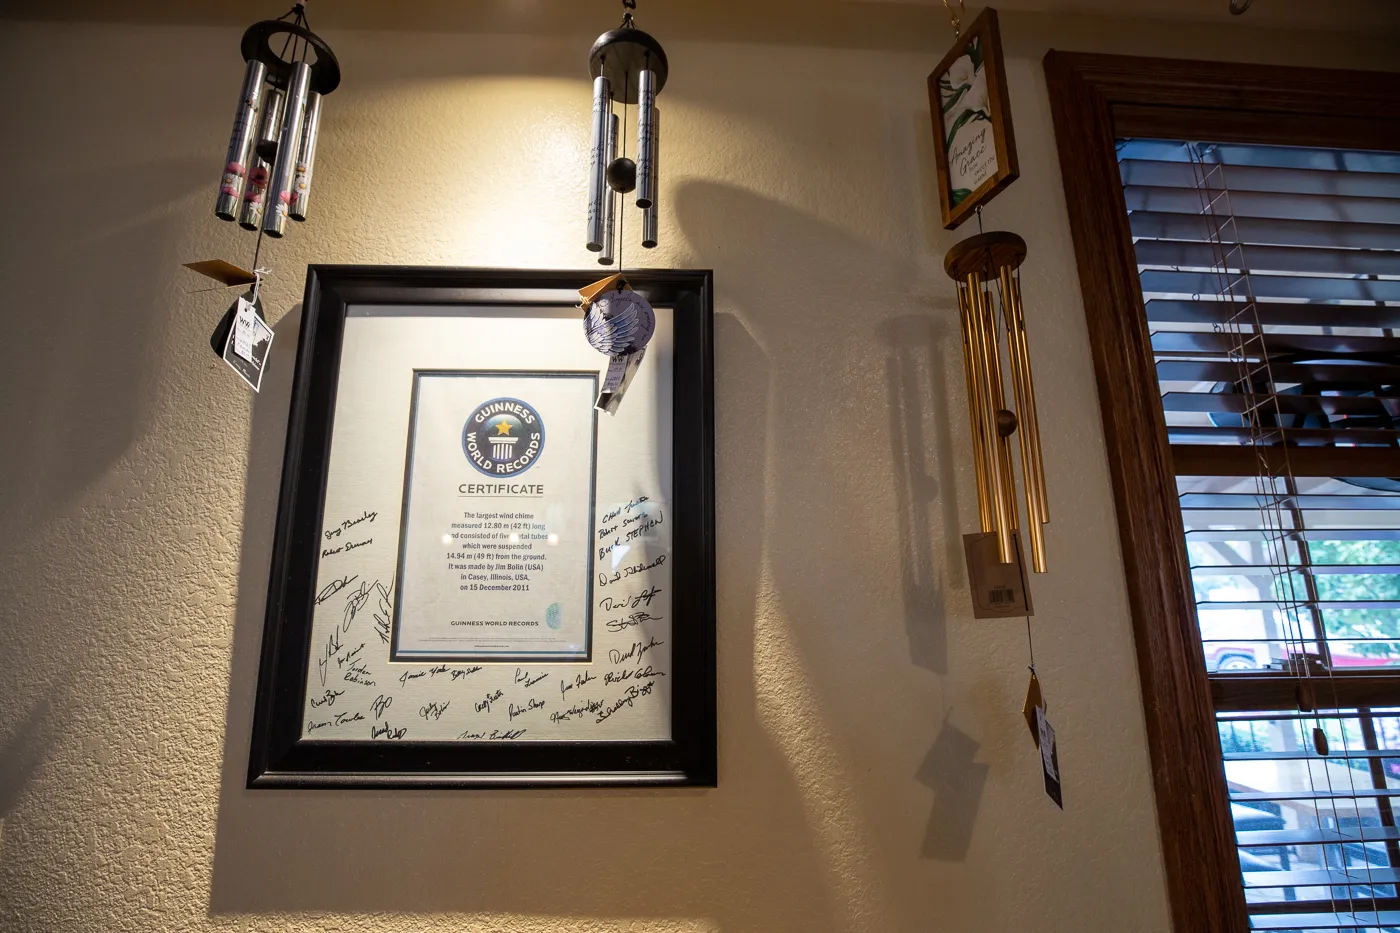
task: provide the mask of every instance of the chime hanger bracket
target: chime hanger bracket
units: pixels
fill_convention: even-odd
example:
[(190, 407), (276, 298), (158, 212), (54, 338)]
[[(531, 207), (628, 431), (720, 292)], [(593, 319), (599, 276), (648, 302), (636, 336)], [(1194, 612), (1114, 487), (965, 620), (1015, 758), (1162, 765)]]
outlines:
[(625, 13), (621, 27), (601, 35), (590, 50), (589, 63), (591, 77), (605, 76), (609, 79), (611, 100), (619, 103), (636, 104), (638, 97), (639, 74), (643, 69), (653, 72), (655, 92), (659, 94), (664, 87), (668, 76), (668, 63), (666, 54), (660, 43), (649, 34), (635, 27), (632, 12), (636, 3), (624, 1)]
[(294, 63), (285, 59), (271, 46), (275, 37), (283, 36), (282, 45), (284, 49), (291, 40), (300, 40), (303, 48), (308, 46), (314, 52), (315, 60), (309, 63), (311, 70), (311, 89), (323, 95), (329, 94), (339, 86), (341, 75), (337, 58), (327, 43), (308, 28), (304, 14), (304, 5), (298, 2), (283, 18), (257, 22), (246, 30), (241, 41), (241, 52), (245, 61), (259, 60), (268, 68), (268, 82), (279, 89), (286, 90)]

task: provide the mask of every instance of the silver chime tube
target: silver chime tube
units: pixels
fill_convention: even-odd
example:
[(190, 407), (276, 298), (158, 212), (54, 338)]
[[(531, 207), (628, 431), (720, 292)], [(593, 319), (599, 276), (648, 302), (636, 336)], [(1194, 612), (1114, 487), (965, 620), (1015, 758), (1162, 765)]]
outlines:
[(652, 180), (650, 204), (643, 210), (643, 223), (642, 246), (646, 248), (656, 248), (658, 240), (658, 210), (659, 192), (658, 175), (659, 135), (659, 110), (653, 108), (651, 119), (651, 142), (649, 164), (649, 172)]
[[(609, 186), (604, 185), (604, 238), (598, 260), (600, 265), (612, 265), (614, 261), (616, 208), (618, 196)], [(620, 131), (620, 122), (617, 114), (610, 114), (609, 119), (608, 143), (605, 155), (605, 164), (609, 164), (617, 157)]]
[(309, 95), (290, 198), (289, 215), (292, 219), (300, 222), (306, 219), (314, 167), (322, 102), (322, 94), (311, 91)]
[(655, 110), (655, 73), (648, 69), (639, 72), (637, 105), (638, 121), (638, 157), (636, 166), (637, 182), (636, 206), (643, 209), (651, 207), (655, 193), (655, 177), (654, 146), (655, 128), (654, 124)]
[(606, 212), (605, 199), (610, 191), (605, 177), (608, 164), (608, 141), (611, 119), (610, 81), (602, 75), (594, 79), (593, 106), (593, 120), (590, 155), (588, 223), (586, 246), (589, 251), (598, 252), (604, 250)]
[(244, 188), (239, 224), (245, 229), (256, 230), (261, 226), (264, 212), (265, 198), (270, 172), (269, 159), (275, 156), (284, 96), (280, 89), (270, 87), (265, 90), (257, 141), (254, 148), (256, 155), (250, 159), (251, 168)]
[(262, 96), (266, 67), (262, 62), (255, 59), (247, 62), (244, 81), (236, 110), (226, 158), (226, 162), (214, 213), (221, 220), (234, 221), (243, 191), (244, 181), (250, 169), (250, 158), (257, 126), (257, 112)]
[(288, 214), (292, 176), (299, 153), (303, 124), (305, 118), (311, 71), (310, 66), (303, 62), (296, 62), (292, 69), (277, 150), (276, 160), (268, 190), (263, 220), (263, 232), (272, 237), (283, 237)]
[(282, 89), (270, 85), (264, 93), (264, 107), (261, 115), (259, 132), (255, 150), (260, 158), (269, 164), (274, 160), (280, 131), (285, 94)]

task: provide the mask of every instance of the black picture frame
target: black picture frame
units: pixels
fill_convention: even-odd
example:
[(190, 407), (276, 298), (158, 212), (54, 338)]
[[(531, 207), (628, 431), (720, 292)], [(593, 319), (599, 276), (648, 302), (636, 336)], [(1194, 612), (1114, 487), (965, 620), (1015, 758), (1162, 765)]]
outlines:
[(713, 281), (710, 270), (644, 270), (626, 272), (627, 283), (653, 305), (673, 308), (675, 340), (673, 387), (672, 620), (671, 740), (654, 742), (424, 742), (327, 741), (302, 738), (301, 732), (319, 551), (343, 333), (348, 309), (354, 305), (577, 306), (578, 290), (597, 280), (597, 272), (421, 267), (313, 265), (308, 268), (273, 548), (247, 779), (248, 788), (519, 788), (573, 786), (715, 786), (717, 778), (715, 636)]

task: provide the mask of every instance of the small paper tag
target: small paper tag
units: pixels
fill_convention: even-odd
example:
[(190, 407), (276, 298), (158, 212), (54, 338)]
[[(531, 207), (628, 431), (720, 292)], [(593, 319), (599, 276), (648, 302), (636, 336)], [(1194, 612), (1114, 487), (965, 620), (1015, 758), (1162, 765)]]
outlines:
[(1048, 796), (1063, 810), (1062, 794), (1054, 729), (1050, 724), (1043, 708), (1037, 706), (1035, 711), (1045, 789)]
[(223, 358), (256, 392), (260, 390), (260, 383), (265, 368), (274, 334), (272, 330), (256, 312), (251, 302), (244, 298), (239, 298), (234, 320), (222, 354)]
[(254, 272), (245, 270), (226, 261), (216, 259), (187, 263), (183, 263), (184, 267), (230, 287), (253, 284), (257, 278)]
[(252, 355), (254, 341), (257, 334), (256, 325), (258, 319), (250, 302), (240, 298), (235, 318), (233, 336), (234, 351), (238, 356), (251, 363), (254, 361)]
[(639, 368), (646, 352), (644, 348), (633, 353), (610, 355), (608, 368), (605, 373), (602, 387), (595, 405), (595, 409), (615, 413), (623, 396)]
[(964, 548), (975, 618), (1001, 618), (1030, 616), (1034, 614), (1025, 577), (1018, 534), (1012, 537), (1014, 561), (1004, 564), (999, 561), (996, 533), (975, 533), (963, 535)]
[(1039, 731), (1037, 714), (1042, 710), (1045, 705), (1038, 677), (1032, 669), (1025, 700), (1023, 704), (1023, 714), (1034, 743), (1039, 747)]

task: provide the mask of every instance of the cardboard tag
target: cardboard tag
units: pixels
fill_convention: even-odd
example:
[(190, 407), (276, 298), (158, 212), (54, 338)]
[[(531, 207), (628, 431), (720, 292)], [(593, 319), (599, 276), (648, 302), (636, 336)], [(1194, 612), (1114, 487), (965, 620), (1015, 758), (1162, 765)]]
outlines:
[(222, 355), (226, 363), (257, 392), (264, 372), (274, 334), (272, 330), (256, 312), (251, 302), (244, 298), (239, 298), (232, 326), (229, 331)]
[(182, 264), (187, 268), (230, 287), (255, 284), (256, 277), (254, 273), (223, 260), (215, 259)]
[(620, 273), (616, 273), (585, 287), (578, 292), (581, 298), (580, 307), (586, 311), (595, 297), (622, 279), (620, 289), (631, 288)]
[(1048, 796), (1063, 810), (1062, 794), (1054, 729), (1050, 724), (1043, 708), (1036, 706), (1035, 711), (1045, 789)]
[(623, 396), (639, 368), (646, 351), (644, 347), (634, 353), (609, 356), (609, 365), (604, 377), (604, 381), (595, 405), (595, 409), (615, 413)]
[(999, 561), (996, 533), (975, 533), (963, 535), (964, 548), (975, 618), (1001, 618), (1030, 616), (1034, 614), (1023, 566), (1019, 534), (1012, 535), (1014, 561), (1004, 564)]
[(1040, 740), (1037, 714), (1045, 705), (1038, 678), (1033, 669), (1031, 675), (1025, 700), (1023, 706), (1023, 714), (1034, 743), (1038, 749)]

